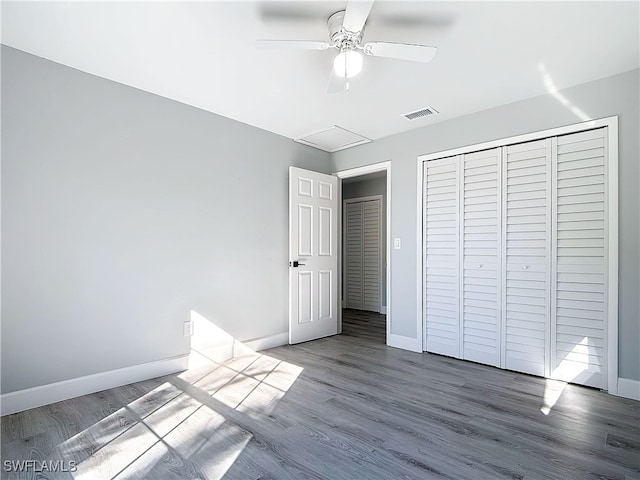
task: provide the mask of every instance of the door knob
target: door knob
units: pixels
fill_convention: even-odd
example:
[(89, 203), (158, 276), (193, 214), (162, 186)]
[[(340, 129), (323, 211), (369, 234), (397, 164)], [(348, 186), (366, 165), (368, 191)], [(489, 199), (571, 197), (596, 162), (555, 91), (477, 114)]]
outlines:
[(298, 262), (300, 261), (292, 261), (294, 262), (289, 262), (289, 266), (296, 268), (300, 266), (304, 266), (306, 264), (300, 263)]

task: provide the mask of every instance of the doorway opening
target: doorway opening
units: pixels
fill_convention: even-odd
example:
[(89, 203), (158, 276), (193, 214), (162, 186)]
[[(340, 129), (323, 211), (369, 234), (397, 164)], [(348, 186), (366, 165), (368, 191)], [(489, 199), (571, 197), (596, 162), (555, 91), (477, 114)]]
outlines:
[(383, 343), (388, 343), (390, 327), (390, 274), (389, 269), (390, 161), (378, 164), (336, 173), (342, 179), (341, 192), (341, 211), (340, 258), (339, 263), (341, 284), (339, 293), (341, 310), (340, 331), (345, 334), (366, 338)]

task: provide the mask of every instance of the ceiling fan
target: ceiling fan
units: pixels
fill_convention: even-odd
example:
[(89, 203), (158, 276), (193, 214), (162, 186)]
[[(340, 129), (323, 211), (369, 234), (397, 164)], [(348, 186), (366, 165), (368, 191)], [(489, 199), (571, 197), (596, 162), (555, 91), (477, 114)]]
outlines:
[(328, 20), (329, 42), (298, 40), (257, 40), (256, 44), (258, 48), (271, 49), (324, 50), (331, 48), (339, 50), (334, 62), (327, 90), (331, 94), (349, 90), (349, 79), (355, 76), (362, 70), (363, 59), (360, 50), (366, 55), (406, 60), (425, 63), (431, 61), (437, 51), (436, 47), (414, 44), (383, 42), (370, 42), (362, 44), (364, 27), (374, 0), (349, 0), (345, 10), (339, 11), (331, 15)]

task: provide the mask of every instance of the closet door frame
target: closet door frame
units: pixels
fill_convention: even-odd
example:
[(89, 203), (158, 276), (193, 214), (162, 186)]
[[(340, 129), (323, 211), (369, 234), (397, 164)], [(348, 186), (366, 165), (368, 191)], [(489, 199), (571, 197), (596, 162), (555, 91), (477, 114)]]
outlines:
[(606, 199), (607, 203), (606, 224), (608, 231), (606, 241), (607, 248), (606, 291), (607, 315), (607, 325), (605, 329), (607, 348), (606, 390), (612, 394), (618, 394), (618, 262), (619, 258), (618, 245), (618, 231), (619, 225), (618, 200), (618, 116), (612, 116), (536, 132), (519, 135), (482, 143), (419, 156), (417, 160), (417, 216), (416, 220), (417, 246), (416, 256), (417, 292), (417, 318), (418, 338), (422, 339), (424, 352), (425, 344), (424, 292), (423, 223), (424, 218), (423, 203), (423, 179), (425, 162), (445, 157), (449, 157), (499, 147), (598, 128), (607, 127), (608, 163), (606, 167)]
[[(379, 201), (379, 230), (378, 234), (379, 250), (379, 277), (380, 285), (378, 295), (379, 295), (380, 309), (382, 309), (383, 295), (383, 279), (386, 278), (383, 267), (383, 257), (382, 253), (383, 243), (382, 227), (383, 217), (383, 195), (370, 195), (372, 196), (358, 197), (343, 200), (343, 212), (345, 212), (348, 204), (357, 203), (361, 203), (369, 201)], [(347, 233), (347, 216), (343, 213), (343, 224), (342, 228), (343, 236), (342, 243), (344, 246)], [(342, 269), (343, 275), (347, 275), (346, 255), (342, 254)], [(343, 287), (342, 298), (346, 300), (347, 287), (346, 282), (343, 282)]]

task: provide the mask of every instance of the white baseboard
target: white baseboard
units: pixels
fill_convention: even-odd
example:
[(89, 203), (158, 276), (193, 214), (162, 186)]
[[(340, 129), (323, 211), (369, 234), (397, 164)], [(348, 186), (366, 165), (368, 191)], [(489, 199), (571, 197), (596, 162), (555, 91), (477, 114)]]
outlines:
[(6, 415), (53, 403), (75, 397), (92, 393), (119, 386), (149, 379), (182, 371), (188, 369), (188, 355), (176, 357), (94, 374), (8, 393), (0, 396), (0, 415)]
[(393, 347), (411, 351), (415, 352), (422, 353), (422, 343), (421, 339), (419, 339), (397, 335), (389, 334), (387, 338), (387, 345)]
[(237, 340), (230, 336), (221, 344), (206, 348), (191, 347), (193, 351), (214, 362), (223, 362), (229, 359), (252, 354), (256, 352), (288, 344), (289, 337), (288, 332), (284, 332), (278, 334), (242, 341)]
[(244, 345), (253, 350), (258, 351), (265, 350), (288, 344), (289, 340), (289, 336), (288, 332), (283, 332), (281, 333), (267, 336), (245, 341)]
[(640, 381), (624, 378), (618, 378), (618, 387), (617, 396), (619, 396), (640, 401)]
[(381, 306), (379, 313), (382, 314), (386, 315), (387, 310), (386, 306)]

